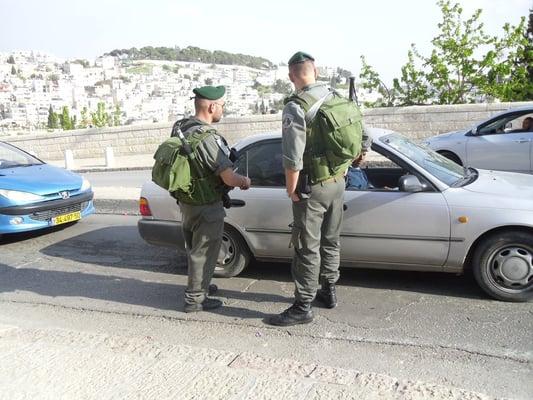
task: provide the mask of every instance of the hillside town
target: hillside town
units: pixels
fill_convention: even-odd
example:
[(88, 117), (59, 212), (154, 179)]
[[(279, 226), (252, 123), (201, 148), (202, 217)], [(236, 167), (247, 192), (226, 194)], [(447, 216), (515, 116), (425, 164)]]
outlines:
[[(223, 85), (227, 88), (226, 115), (236, 117), (248, 115), (280, 112), (283, 99), (292, 89), (285, 66), (281, 65), (270, 68), (259, 69), (243, 66), (155, 60), (131, 60), (109, 55), (98, 57), (94, 61), (82, 60), (67, 60), (37, 51), (25, 52), (0, 53), (0, 134), (59, 129), (78, 129), (97, 126), (111, 126), (173, 121), (192, 112), (193, 104), (190, 99), (193, 88), (208, 84)], [(329, 81), (336, 76), (335, 67), (323, 67), (318, 71), (322, 80)], [(345, 89), (341, 83), (339, 90)]]

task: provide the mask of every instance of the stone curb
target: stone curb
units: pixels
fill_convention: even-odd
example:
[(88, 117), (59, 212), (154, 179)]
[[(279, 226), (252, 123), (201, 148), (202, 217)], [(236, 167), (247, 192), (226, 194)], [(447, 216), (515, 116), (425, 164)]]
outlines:
[(0, 383), (7, 398), (30, 398), (37, 393), (39, 397), (54, 398), (80, 397), (87, 398), (132, 397), (150, 398), (259, 399), (367, 399), (490, 400), (489, 396), (452, 387), (396, 379), (391, 376), (305, 363), (287, 359), (274, 359), (247, 352), (241, 353), (161, 343), (148, 336), (129, 337), (56, 329), (27, 329), (0, 325), (1, 372)]

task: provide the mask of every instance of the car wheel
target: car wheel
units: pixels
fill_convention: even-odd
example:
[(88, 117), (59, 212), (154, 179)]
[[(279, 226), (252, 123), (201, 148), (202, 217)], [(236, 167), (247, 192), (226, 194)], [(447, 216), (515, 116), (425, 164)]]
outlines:
[(251, 254), (246, 244), (238, 232), (234, 229), (226, 225), (224, 230), (221, 247), (216, 267), (215, 268), (214, 275), (218, 277), (231, 277), (236, 276), (246, 268), (251, 259)]
[(463, 165), (462, 162), (459, 157), (455, 154), (451, 152), (447, 151), (439, 151), (438, 153), (454, 162), (459, 165), (461, 166)]
[(473, 271), (475, 279), (482, 289), (491, 296), (499, 300), (518, 302), (524, 302), (530, 300), (533, 296), (533, 234), (525, 232), (506, 232), (493, 235), (484, 240), (475, 251), (473, 261)]

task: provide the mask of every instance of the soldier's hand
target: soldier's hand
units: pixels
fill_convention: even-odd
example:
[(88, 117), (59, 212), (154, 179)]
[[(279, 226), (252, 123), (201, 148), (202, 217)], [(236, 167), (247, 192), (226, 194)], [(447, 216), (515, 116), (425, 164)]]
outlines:
[(245, 190), (249, 189), (251, 185), (251, 181), (250, 178), (246, 177), (243, 177), (243, 183), (238, 187), (242, 190)]

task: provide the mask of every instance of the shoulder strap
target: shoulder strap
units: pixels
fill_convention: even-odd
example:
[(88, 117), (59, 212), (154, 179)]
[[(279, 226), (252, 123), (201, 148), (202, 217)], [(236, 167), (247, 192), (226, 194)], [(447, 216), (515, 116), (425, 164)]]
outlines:
[(312, 122), (316, 115), (319, 109), (324, 102), (328, 98), (335, 93), (333, 90), (329, 90), (328, 93), (319, 99), (309, 108), (305, 114), (305, 119), (306, 125), (308, 125)]

